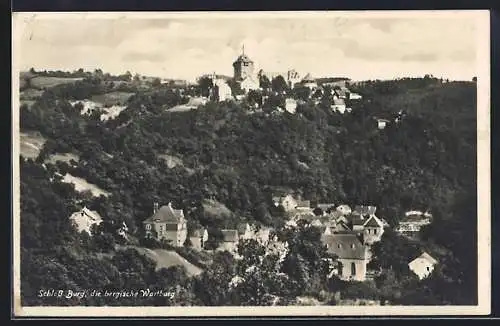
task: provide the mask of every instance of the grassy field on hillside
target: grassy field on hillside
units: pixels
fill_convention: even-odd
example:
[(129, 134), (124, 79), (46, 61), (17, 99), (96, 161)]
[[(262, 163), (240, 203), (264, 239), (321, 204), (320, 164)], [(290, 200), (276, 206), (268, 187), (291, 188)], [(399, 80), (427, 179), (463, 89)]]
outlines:
[(91, 100), (102, 104), (106, 106), (121, 105), (125, 105), (130, 97), (134, 95), (134, 93), (125, 92), (121, 92), (117, 91), (118, 92), (112, 92), (100, 95), (98, 95), (92, 96)]
[(36, 89), (45, 89), (53, 87), (58, 85), (70, 83), (74, 83), (83, 79), (84, 78), (69, 78), (49, 77), (45, 77), (39, 76), (31, 79), (31, 86)]
[(163, 249), (151, 249), (140, 247), (131, 246), (128, 248), (134, 248), (140, 253), (148, 257), (153, 259), (157, 264), (156, 268), (159, 269), (164, 268), (168, 268), (174, 266), (184, 266), (186, 269), (188, 275), (192, 276), (201, 274), (204, 271), (189, 262), (174, 251), (171, 251)]
[(20, 132), (20, 155), (26, 158), (36, 159), (38, 156), (46, 141), (44, 137), (38, 133), (34, 132)]

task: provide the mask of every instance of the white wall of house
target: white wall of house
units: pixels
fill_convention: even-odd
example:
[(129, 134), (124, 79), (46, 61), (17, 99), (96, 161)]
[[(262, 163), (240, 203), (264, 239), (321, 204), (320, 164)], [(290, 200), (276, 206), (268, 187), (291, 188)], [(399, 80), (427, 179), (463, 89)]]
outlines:
[(409, 263), (409, 269), (419, 277), (419, 279), (423, 279), (427, 277), (431, 274), (434, 269), (434, 265), (426, 259), (424, 258), (419, 257)]

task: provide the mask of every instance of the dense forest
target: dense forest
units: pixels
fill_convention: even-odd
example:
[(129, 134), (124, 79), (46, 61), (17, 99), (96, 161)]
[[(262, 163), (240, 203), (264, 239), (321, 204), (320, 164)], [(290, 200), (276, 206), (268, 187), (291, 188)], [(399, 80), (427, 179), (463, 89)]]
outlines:
[[(250, 115), (246, 103), (209, 103), (188, 112), (169, 112), (169, 108), (187, 101), (178, 92), (159, 85), (147, 91), (139, 90), (128, 101), (126, 109), (114, 120), (100, 121), (98, 111), (85, 116), (69, 102), (112, 91), (112, 87), (94, 77), (50, 88), (32, 105), (21, 107), (21, 131), (39, 131), (48, 140), (36, 160), (21, 158), (21, 274), (24, 305), (76, 303), (68, 300), (53, 301), (36, 296), (41, 288), (159, 288), (177, 285), (175, 302), (147, 298), (140, 302), (129, 299), (132, 305), (198, 304), (213, 305), (235, 303), (253, 305), (269, 304), (272, 297), (257, 294), (272, 294), (280, 298), (275, 304), (302, 295), (323, 295), (324, 302), (336, 303), (323, 294), (342, 289), (346, 293), (376, 293), (376, 297), (402, 304), (472, 304), (477, 301), (476, 248), (476, 88), (473, 82), (443, 82), (431, 77), (383, 81), (372, 81), (351, 87), (364, 98), (351, 104), (353, 113), (343, 115), (331, 111), (327, 98), (316, 104), (311, 100), (299, 105), (296, 114), (273, 114), (272, 107)], [(115, 251), (115, 244), (137, 243), (141, 236), (141, 221), (150, 216), (153, 202), (170, 202), (186, 211), (189, 230), (201, 225), (211, 229), (234, 227), (243, 221), (278, 227), (284, 223), (284, 215), (272, 207), (274, 189), (291, 189), (310, 201), (376, 205), (378, 214), (394, 226), (406, 210), (432, 211), (435, 221), (422, 232), (420, 243), (414, 244), (388, 231), (375, 249), (373, 264), (391, 271), (372, 286), (364, 284), (348, 286), (339, 281), (328, 281), (318, 264), (326, 254), (319, 243), (309, 245), (316, 248), (314, 255), (300, 253), (308, 246), (307, 241), (319, 241), (319, 237), (306, 236), (301, 233), (283, 235), (287, 240), (302, 236), (279, 270), (287, 277), (277, 280), (274, 271), (264, 260), (259, 273), (250, 273), (244, 286), (235, 291), (224, 290), (220, 282), (230, 282), (246, 262), (236, 262), (222, 252), (214, 256), (212, 265), (199, 278), (189, 278), (181, 268), (155, 270), (154, 263), (133, 250)], [(416, 285), (405, 269), (403, 260), (415, 253), (416, 247), (441, 252), (447, 264), (423, 285)], [(67, 217), (83, 204), (98, 212), (106, 221), (90, 235), (76, 233)], [(87, 193), (79, 193), (70, 185), (63, 183), (57, 173), (81, 177), (109, 192), (110, 196), (96, 198)], [(223, 216), (212, 216), (203, 209), (202, 201), (208, 197), (225, 205), (233, 213)], [(73, 153), (79, 156), (79, 163), (43, 163), (52, 153)], [(396, 117), (401, 110), (405, 117), (379, 131), (375, 117)], [(126, 241), (115, 233), (124, 221), (132, 236)], [(84, 304), (126, 304), (122, 301), (98, 301), (94, 298)], [(182, 162), (173, 167), (164, 160), (166, 154)], [(246, 243), (241, 250), (258, 244)], [(304, 257), (319, 258), (308, 262)]]

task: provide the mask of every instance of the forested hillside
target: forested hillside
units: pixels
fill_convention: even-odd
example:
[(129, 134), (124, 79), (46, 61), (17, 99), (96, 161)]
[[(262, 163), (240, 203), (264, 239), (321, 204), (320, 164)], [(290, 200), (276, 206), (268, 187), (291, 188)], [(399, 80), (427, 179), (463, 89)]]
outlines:
[[(161, 88), (144, 91), (125, 85), (121, 90), (135, 93), (128, 101), (126, 109), (114, 120), (100, 121), (99, 112), (86, 116), (68, 102), (114, 91), (113, 86), (91, 78), (71, 84), (59, 85), (47, 90), (30, 106), (21, 106), (21, 131), (40, 131), (47, 140), (37, 160), (21, 159), (21, 199), (22, 291), (27, 304), (40, 304), (34, 294), (38, 289), (65, 284), (82, 288), (100, 285), (114, 287), (130, 284), (146, 287), (164, 281), (149, 261), (132, 250), (108, 257), (96, 253), (113, 251), (113, 244), (126, 241), (112, 234), (125, 221), (134, 240), (142, 237), (141, 222), (151, 215), (153, 202), (170, 202), (186, 211), (190, 228), (200, 225), (210, 228), (231, 228), (242, 221), (253, 221), (266, 225), (282, 225), (284, 216), (272, 208), (273, 188), (296, 189), (304, 199), (326, 202), (376, 205), (378, 214), (394, 226), (405, 211), (413, 209), (432, 211), (435, 220), (425, 233), (425, 241), (450, 250), (454, 268), (466, 294), (474, 293), (476, 248), (476, 88), (474, 83), (462, 82), (443, 83), (435, 79), (410, 79), (387, 82), (375, 81), (357, 86), (354, 90), (363, 95), (363, 100), (352, 104), (352, 113), (343, 115), (333, 112), (324, 104), (305, 103), (297, 108), (297, 114), (249, 113), (244, 105), (235, 103), (210, 103), (189, 112), (169, 112), (168, 108), (185, 102), (185, 98), (172, 90)], [(93, 238), (75, 233), (67, 219), (75, 209), (77, 203), (82, 203), (99, 212), (106, 222)], [(108, 198), (78, 193), (69, 185), (60, 182), (56, 172), (80, 177), (110, 193)], [(225, 205), (233, 213), (217, 219), (212, 218), (202, 209), (202, 200), (212, 198)], [(41, 164), (53, 153), (72, 153), (79, 156), (79, 162), (62, 162)], [(401, 109), (406, 113), (403, 119), (379, 131), (375, 117), (394, 117)], [(185, 285), (185, 300), (200, 304), (207, 303), (186, 289), (193, 285), (175, 274), (167, 276)], [(88, 270), (89, 279), (82, 279), (82, 268)], [(166, 156), (175, 159), (175, 164), (165, 160)]]

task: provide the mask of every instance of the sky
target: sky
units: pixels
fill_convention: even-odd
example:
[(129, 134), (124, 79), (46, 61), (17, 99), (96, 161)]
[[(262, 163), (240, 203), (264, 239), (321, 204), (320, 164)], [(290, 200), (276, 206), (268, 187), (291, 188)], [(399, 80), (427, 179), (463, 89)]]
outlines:
[(27, 14), (14, 16), (14, 30), (18, 46), (13, 52), (21, 69), (74, 70), (81, 68), (92, 71), (98, 68), (115, 75), (128, 71), (143, 75), (192, 80), (203, 74), (212, 72), (233, 76), (232, 64), (245, 46), (245, 53), (255, 62), (256, 68), (271, 72), (284, 72), (293, 68), (302, 76), (309, 73), (314, 77), (346, 77), (357, 80), (423, 76), (428, 74), (453, 80), (469, 80), (477, 74), (477, 17), (460, 13), (441, 15), (405, 15), (394, 13), (390, 15), (366, 15), (362, 13), (336, 16), (324, 13), (284, 15), (252, 13), (244, 14), (233, 13), (213, 15), (209, 14), (183, 15), (155, 14), (143, 15), (77, 13), (73, 14)]

